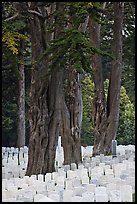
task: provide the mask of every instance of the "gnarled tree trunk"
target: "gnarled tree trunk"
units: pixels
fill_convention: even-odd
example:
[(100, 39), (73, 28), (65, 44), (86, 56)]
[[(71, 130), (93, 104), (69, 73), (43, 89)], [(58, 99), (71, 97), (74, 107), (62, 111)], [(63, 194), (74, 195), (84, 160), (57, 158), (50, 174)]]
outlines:
[(64, 150), (64, 164), (76, 163), (77, 164), (81, 162), (82, 162), (81, 151), (81, 135), (80, 137), (81, 132), (82, 114), (83, 107), (82, 104), (82, 97), (80, 80), (79, 75), (75, 69), (71, 66), (69, 72), (67, 94), (67, 102), (63, 101), (62, 108), (62, 142)]
[[(106, 102), (104, 90), (104, 85), (103, 80), (102, 69), (101, 56), (100, 56), (96, 53), (92, 58), (92, 68), (94, 80), (95, 89), (94, 89), (93, 108), (92, 114), (93, 116), (94, 136), (94, 150), (93, 155), (96, 154), (98, 154), (102, 152), (104, 147), (103, 147), (101, 143), (104, 142), (105, 135), (106, 133), (107, 119), (106, 106)], [(100, 27), (98, 23), (90, 16), (89, 21), (90, 38), (94, 47), (99, 48), (100, 46)]]
[[(27, 168), (26, 175), (38, 174), (42, 173), (46, 173), (47, 169), (45, 169), (45, 163), (47, 166), (45, 159), (48, 146), (49, 136), (48, 128), (49, 120), (49, 116), (47, 100), (48, 78), (46, 74), (47, 74), (47, 61), (44, 59), (39, 61), (39, 57), (42, 55), (45, 48), (44, 45), (44, 31), (42, 28), (41, 23), (42, 23), (38, 16), (32, 14), (29, 25), (30, 27), (31, 34), (32, 56), (32, 62), (33, 64), (32, 69), (31, 80), (30, 101), (30, 132), (28, 156), (28, 164)], [(45, 78), (43, 80), (42, 76), (42, 72), (43, 73)]]
[[(42, 18), (39, 18), (37, 15), (33, 14), (30, 20), (32, 50), (32, 56), (33, 66), (32, 71), (31, 90), (30, 94), (31, 99), (30, 112), (30, 129), (29, 152), (28, 164), (27, 168), (26, 175), (39, 174), (41, 173), (44, 174), (55, 171), (55, 158), (57, 142), (59, 134), (60, 116), (60, 109), (62, 98), (61, 100), (62, 80), (63, 74), (62, 70), (57, 67), (52, 71), (50, 76), (48, 73), (48, 60), (44, 58), (40, 58), (43, 54), (47, 45), (47, 41), (46, 37), (48, 36), (48, 40), (53, 38), (46, 34), (45, 28), (45, 24)], [(56, 28), (55, 36), (56, 38), (59, 34), (58, 28)], [(62, 9), (58, 7), (60, 5), (57, 5), (57, 9)]]
[[(94, 143), (93, 155), (96, 155), (102, 153), (106, 154), (110, 153), (111, 149), (111, 143), (114, 138), (115, 140), (118, 123), (119, 115), (120, 92), (121, 79), (122, 57), (122, 33), (123, 11), (123, 6), (122, 2), (115, 2), (114, 5), (114, 14), (113, 45), (113, 51), (114, 57), (115, 59), (113, 60), (111, 73), (109, 87), (109, 91), (108, 93), (107, 104), (105, 98), (103, 81), (102, 68), (101, 57), (97, 54), (94, 55), (92, 59), (92, 67), (94, 79), (95, 87), (95, 92), (93, 102), (93, 116), (94, 134), (95, 138)], [(100, 44), (100, 28), (97, 22), (95, 22), (93, 18), (90, 17), (89, 21), (90, 37), (94, 47), (99, 48)]]

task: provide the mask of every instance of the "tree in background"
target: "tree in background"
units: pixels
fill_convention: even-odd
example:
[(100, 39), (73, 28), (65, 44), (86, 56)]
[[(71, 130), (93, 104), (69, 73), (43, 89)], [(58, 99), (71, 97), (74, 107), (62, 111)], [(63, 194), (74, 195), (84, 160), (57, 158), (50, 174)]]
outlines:
[(84, 145), (93, 145), (94, 141), (94, 136), (93, 131), (94, 131), (93, 127), (92, 118), (93, 102), (92, 104), (94, 94), (93, 89), (94, 91), (94, 84), (92, 80), (90, 74), (89, 76), (85, 76), (81, 83), (82, 83), (82, 92), (83, 108), (83, 116), (82, 123), (81, 140), (81, 144)]
[[(95, 91), (93, 103), (93, 115), (94, 135), (95, 137), (93, 151), (93, 156), (101, 153), (106, 154), (110, 153), (111, 149), (111, 141), (116, 138), (116, 134), (118, 125), (119, 114), (120, 98), (121, 74), (122, 64), (122, 40), (123, 18), (123, 2), (114, 2), (114, 14), (113, 37), (113, 45), (112, 49), (114, 58), (112, 62), (112, 66), (110, 76), (110, 81), (108, 91), (107, 102), (105, 98), (102, 67), (101, 57), (96, 53), (92, 58), (92, 68), (95, 87)], [(90, 38), (93, 45), (98, 49), (100, 48), (100, 25), (90, 15), (89, 24)]]
[(130, 144), (134, 144), (135, 146), (135, 108), (133, 102), (131, 102), (129, 96), (128, 97), (126, 89), (122, 86), (121, 88), (121, 92), (120, 109), (120, 116), (118, 128), (117, 137), (118, 144), (126, 145)]
[(15, 57), (12, 54), (4, 45), (2, 49), (3, 50), (2, 55), (2, 145), (5, 146), (16, 146), (17, 132), (17, 109), (18, 111), (17, 103), (17, 99), (16, 95), (17, 85), (18, 80), (17, 79), (17, 66)]
[[(122, 32), (123, 38), (123, 59), (122, 68), (121, 83), (126, 89), (131, 101), (135, 104), (135, 6), (134, 2), (125, 2), (124, 7), (124, 11), (123, 28)], [(105, 8), (102, 12), (103, 14), (101, 20), (101, 43), (100, 47), (102, 51), (109, 53), (112, 51), (111, 44), (113, 33), (112, 27), (113, 25), (113, 15), (112, 17), (113, 9), (113, 5), (111, 2), (107, 2)], [(110, 79), (111, 64), (111, 58), (106, 57), (102, 55), (102, 62), (103, 74), (104, 80), (107, 79), (105, 78)]]
[[(117, 140), (118, 144), (122, 145), (131, 144), (135, 144), (135, 108), (133, 103), (131, 102), (129, 97), (124, 86), (121, 86), (120, 95), (120, 104), (119, 123), (117, 133)], [(94, 131), (93, 124), (91, 119), (92, 111), (89, 110), (93, 110), (92, 105), (93, 107), (93, 102), (92, 104), (94, 93), (94, 84), (91, 76), (89, 75), (90, 76), (85, 76), (85, 77), (82, 81), (82, 86), (83, 106), (83, 115), (82, 128), (81, 139), (82, 145), (93, 145), (94, 143)], [(104, 82), (105, 97), (107, 98), (108, 91), (109, 81), (107, 78)]]
[[(5, 56), (9, 53), (10, 53), (9, 58), (13, 58), (15, 63), (11, 63), (11, 65), (15, 66), (11, 68), (11, 72), (16, 75), (16, 80), (14, 79), (18, 88), (16, 92), (14, 89), (14, 92), (16, 96), (16, 104), (18, 108), (18, 110), (16, 110), (18, 113), (17, 119), (15, 120), (17, 124), (16, 123), (17, 128), (13, 127), (14, 128), (13, 133), (17, 129), (16, 133), (15, 133), (17, 136), (13, 138), (17, 141), (14, 144), (15, 146), (20, 147), (25, 145), (25, 88), (24, 83), (25, 85), (24, 72), (24, 57), (23, 55), (24, 47), (21, 46), (22, 43), (22, 46), (27, 38), (22, 32), (25, 26), (25, 22), (22, 21), (18, 19), (15, 22), (11, 16), (13, 14), (15, 10), (13, 3), (9, 3), (4, 2), (3, 5), (3, 35), (2, 39), (3, 45), (3, 49), (5, 52)], [(3, 62), (3, 68), (5, 63), (7, 64), (8, 60), (7, 61), (4, 57), (2, 58)], [(2, 76), (5, 77), (6, 75)]]

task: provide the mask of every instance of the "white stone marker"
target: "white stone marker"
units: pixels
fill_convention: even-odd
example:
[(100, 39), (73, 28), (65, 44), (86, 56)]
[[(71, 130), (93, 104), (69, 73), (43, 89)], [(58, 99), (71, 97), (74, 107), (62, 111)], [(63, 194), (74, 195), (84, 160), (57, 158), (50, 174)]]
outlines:
[(106, 188), (107, 187), (100, 186), (98, 187), (96, 187), (95, 192), (95, 194), (103, 194), (107, 193)]
[(43, 182), (44, 180), (44, 175), (42, 174), (38, 174), (38, 180)]
[(51, 178), (56, 182), (57, 182), (57, 179), (59, 175), (58, 172), (52, 172), (51, 174)]
[(113, 169), (105, 169), (105, 175), (113, 175)]
[(35, 185), (34, 183), (34, 186), (33, 184), (34, 188), (38, 194), (41, 194), (46, 191), (46, 184), (42, 183)]
[(67, 178), (69, 179), (73, 179), (75, 176), (75, 172), (71, 170), (68, 170), (67, 173)]
[(122, 185), (120, 186), (121, 196), (122, 202), (132, 202), (132, 186), (128, 185)]
[(62, 169), (58, 169), (58, 172), (59, 176), (63, 176), (65, 180), (66, 176), (66, 171), (65, 173), (64, 169), (60, 168)]
[(83, 175), (82, 180), (82, 184), (89, 184), (89, 177), (87, 175)]
[(91, 192), (95, 193), (95, 191), (96, 185), (94, 184), (89, 184), (87, 185), (86, 186), (86, 190), (87, 192)]
[(48, 183), (48, 181), (52, 180), (51, 179), (51, 173), (46, 173), (45, 178), (45, 182)]
[(121, 191), (119, 190), (110, 190), (109, 194), (109, 198), (110, 202), (122, 202), (121, 197)]
[(95, 202), (108, 202), (108, 197), (107, 193), (103, 194), (95, 194)]
[(82, 197), (85, 203), (86, 202), (94, 202), (95, 197), (94, 199), (94, 193), (92, 192), (84, 192), (83, 194), (82, 192)]
[(32, 191), (28, 190), (28, 191), (23, 192), (25, 193), (19, 194), (18, 193), (17, 200), (23, 200), (25, 202), (33, 202), (33, 196), (34, 196)]
[(79, 165), (78, 163), (78, 169), (81, 170), (79, 169), (84, 169), (84, 165), (80, 163)]
[(2, 190), (2, 199), (6, 199), (8, 197), (6, 196), (7, 190), (3, 189), (5, 190)]
[(114, 183), (108, 183), (106, 186), (107, 191), (114, 190), (116, 190), (117, 185)]
[(59, 176), (57, 179), (57, 186), (60, 187), (64, 188), (64, 177), (63, 176)]
[(39, 200), (33, 202), (56, 202), (56, 201), (52, 199), (47, 197), (48, 196), (44, 196), (39, 199)]
[[(16, 202), (16, 198), (8, 198), (6, 199), (2, 199), (2, 202)], [(23, 202), (22, 200), (21, 202)]]
[(70, 166), (71, 170), (73, 170), (77, 169), (76, 163), (71, 163)]
[(79, 178), (74, 178), (73, 177), (72, 182), (73, 187), (79, 187), (81, 184), (81, 179)]
[(65, 182), (65, 189), (70, 190), (73, 188), (72, 181), (71, 179), (66, 179)]
[(88, 176), (88, 172), (86, 168), (82, 168), (84, 169), (81, 169), (80, 174), (81, 172), (81, 178), (86, 175), (87, 176)]
[(71, 198), (71, 202), (85, 202), (84, 199), (80, 196), (74, 196)]
[(82, 186), (78, 186), (80, 187), (74, 187), (74, 191), (76, 196), (81, 196), (83, 192), (84, 193), (86, 190), (86, 188)]
[(51, 193), (48, 197), (53, 200), (57, 202), (60, 202), (60, 198), (59, 194), (53, 193)]
[(49, 180), (47, 183), (47, 191), (54, 191), (55, 189), (55, 181), (53, 180)]
[(63, 202), (71, 202), (71, 199), (73, 195), (73, 190), (64, 190), (63, 193)]

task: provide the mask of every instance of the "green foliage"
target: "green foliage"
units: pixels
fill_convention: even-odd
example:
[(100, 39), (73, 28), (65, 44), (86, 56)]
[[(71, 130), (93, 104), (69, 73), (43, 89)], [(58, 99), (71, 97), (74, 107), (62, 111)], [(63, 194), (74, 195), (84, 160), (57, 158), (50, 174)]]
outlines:
[(17, 114), (18, 110), (17, 103), (17, 93), (18, 95), (17, 88), (17, 83), (18, 85), (17, 76), (17, 62), (16, 57), (8, 50), (10, 49), (5, 49), (5, 47), (3, 47), (2, 64), (2, 143), (4, 146), (8, 146), (15, 145), (15, 143), (17, 135)]
[[(117, 134), (117, 138), (118, 144), (124, 144), (122, 145), (130, 144), (134, 144), (135, 142), (135, 108), (133, 104), (130, 100), (126, 92), (126, 89), (122, 86), (121, 85), (120, 102), (120, 107), (119, 124)], [(94, 139), (93, 134), (92, 115), (92, 105), (94, 85), (91, 79), (91, 77), (87, 76), (82, 82), (83, 105), (83, 115), (82, 128), (81, 139), (82, 143), (89, 145), (93, 145), (93, 141)], [(107, 78), (104, 83), (105, 94), (107, 98), (107, 93), (109, 81)]]
[[(2, 16), (3, 17), (2, 26), (2, 63), (2, 95), (3, 93), (2, 100), (2, 145), (7, 146), (16, 146), (17, 134), (18, 112), (18, 102), (17, 104), (19, 94), (18, 91), (18, 81), (20, 78), (19, 70), (18, 69), (18, 65), (20, 58), (20, 53), (22, 53), (24, 57), (25, 65), (25, 78), (26, 96), (30, 95), (29, 94), (30, 82), (31, 81), (30, 77), (31, 67), (31, 50), (30, 46), (29, 35), (27, 35), (25, 18), (23, 16), (9, 21), (5, 21), (3, 20), (15, 15), (17, 11), (16, 11), (15, 7), (14, 2), (2, 2), (3, 9)], [(28, 114), (26, 116), (26, 136), (29, 132)], [(28, 111), (28, 105), (26, 102), (26, 106), (25, 110)], [(28, 103), (28, 98), (26, 98), (26, 99)], [(24, 46), (20, 45), (24, 44)]]
[[(65, 61), (65, 64), (69, 63), (74, 66), (75, 69), (79, 72), (90, 71), (90, 58), (91, 54), (95, 53), (95, 51), (92, 47), (90, 43), (88, 38), (83, 34), (81, 32), (74, 28), (70, 28), (72, 29), (65, 29), (64, 31), (64, 35), (61, 37), (57, 39), (51, 41), (49, 48), (48, 47), (44, 54), (45, 55), (50, 55), (49, 60), (51, 61), (51, 65), (49, 66), (53, 67), (58, 63), (63, 64)], [(53, 53), (52, 54), (52, 55), (49, 54)]]
[(127, 144), (135, 144), (135, 109), (133, 103), (132, 104), (128, 96), (124, 87), (122, 85), (121, 90), (121, 91), (120, 110), (120, 118), (118, 130), (117, 137), (118, 143), (126, 145)]
[(88, 15), (92, 15), (92, 16), (96, 21), (100, 22), (100, 18), (101, 16), (99, 11), (100, 11), (101, 6), (101, 2), (70, 2), (68, 3), (67, 4), (68, 10), (68, 14), (74, 19), (76, 19), (72, 21), (74, 22), (71, 22), (74, 27), (79, 28), (77, 27), (81, 24), (79, 23), (84, 23), (85, 19)]
[(15, 116), (17, 111), (17, 105), (16, 103), (12, 103), (8, 102), (6, 103), (2, 103), (3, 114), (2, 117), (2, 124), (3, 128), (6, 128), (7, 130), (11, 130), (14, 124), (13, 116)]
[(49, 58), (50, 63), (51, 61), (50, 67), (50, 71), (56, 65), (60, 63), (62, 65), (67, 64), (65, 65), (69, 64), (73, 65), (77, 72), (81, 73), (88, 72), (86, 73), (91, 73), (91, 56), (97, 53), (101, 55), (107, 56), (112, 58), (111, 54), (104, 52), (103, 52), (99, 49), (93, 47), (88, 37), (84, 34), (78, 30), (74, 28), (69, 28), (71, 29), (64, 29), (64, 34), (62, 37), (52, 40), (49, 46), (43, 55), (44, 56), (41, 56), (39, 60), (41, 60), (41, 57), (45, 57), (45, 55), (50, 55)]
[(132, 196), (132, 202), (135, 202), (135, 193), (133, 193)]
[[(127, 96), (126, 89), (122, 86), (121, 85), (120, 96), (120, 107), (119, 118), (119, 122), (117, 134), (117, 139), (116, 137), (118, 144), (128, 145), (126, 144), (135, 144), (135, 108), (133, 103), (131, 103), (131, 102), (128, 95)], [(104, 86), (105, 88), (105, 93), (107, 97), (107, 91), (109, 80), (105, 80)]]
[(94, 140), (93, 133), (92, 115), (92, 103), (93, 95), (94, 83), (92, 81), (90, 76), (86, 76), (82, 81), (82, 89), (83, 105), (83, 118), (82, 122), (81, 139), (81, 143), (84, 144), (89, 145), (93, 145)]
[[(61, 22), (62, 24), (63, 25), (68, 24), (68, 21), (70, 25), (67, 29), (64, 25), (64, 28), (61, 33), (61, 37), (57, 38), (53, 40), (49, 43), (49, 46), (43, 54), (43, 56), (40, 56), (39, 60), (46, 55), (50, 56), (49, 57), (50, 64), (49, 69), (49, 71), (53, 71), (57, 64), (60, 64), (60, 67), (64, 66), (66, 69), (68, 64), (73, 66), (79, 73), (85, 73), (83, 72), (91, 73), (91, 56), (97, 53), (104, 56), (108, 57), (112, 59), (113, 57), (111, 54), (101, 50), (93, 47), (88, 36), (81, 31), (80, 32), (79, 26), (83, 23), (84, 23), (87, 16), (89, 15), (96, 16), (97, 11), (100, 6), (100, 3), (94, 2), (70, 2), (65, 4), (65, 14), (60, 13), (59, 11), (55, 11), (54, 14), (58, 20), (51, 25), (49, 26), (48, 31), (51, 32), (54, 30), (57, 25), (59, 26)], [(93, 12), (96, 11), (95, 13)], [(56, 22), (56, 26), (55, 25)]]
[(20, 39), (27, 40), (28, 42), (28, 37), (22, 34), (17, 32), (7, 31), (5, 32), (4, 33), (2, 38), (2, 42), (5, 43), (5, 44), (9, 49), (12, 53), (17, 55), (19, 52), (19, 43)]
[(75, 22), (73, 19), (73, 23), (72, 21), (74, 27), (77, 28), (79, 28), (77, 27), (81, 24), (79, 23), (83, 23), (88, 13), (87, 8), (87, 6), (91, 8), (93, 8), (93, 4), (91, 3), (90, 5), (88, 2), (88, 4), (85, 2), (79, 2), (73, 3), (75, 2), (69, 2), (68, 4), (67, 2), (68, 11), (68, 15), (70, 15), (74, 20), (75, 18)]
[[(26, 27), (25, 17), (23, 20), (23, 18), (17, 19), (19, 18), (9, 21), (5, 21), (5, 19), (7, 19), (13, 16), (17, 13), (14, 2), (3, 2), (2, 7), (3, 5), (2, 18), (3, 16), (2, 27), (2, 42), (14, 55), (18, 55), (20, 50), (20, 41), (23, 40), (28, 42), (29, 41), (29, 37), (27, 35), (23, 34), (24, 33), (23, 29), (24, 31)], [(21, 32), (23, 31), (23, 33)]]

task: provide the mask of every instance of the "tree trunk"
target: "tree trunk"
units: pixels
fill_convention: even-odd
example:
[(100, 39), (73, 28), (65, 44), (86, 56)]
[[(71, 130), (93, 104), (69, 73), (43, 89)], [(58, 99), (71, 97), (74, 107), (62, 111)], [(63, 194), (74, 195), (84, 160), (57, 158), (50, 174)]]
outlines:
[[(51, 79), (48, 73), (48, 60), (44, 58), (39, 60), (45, 50), (48, 42), (45, 36), (48, 36), (48, 39), (51, 39), (45, 31), (45, 25), (42, 19), (35, 15), (33, 15), (33, 19), (30, 19), (31, 36), (32, 46), (32, 58), (33, 66), (32, 71), (31, 88), (30, 95), (31, 99), (30, 112), (30, 129), (29, 152), (28, 164), (27, 168), (26, 175), (39, 174), (41, 173), (44, 174), (55, 171), (55, 156), (57, 143), (59, 134), (60, 116), (60, 110), (61, 100), (60, 91), (62, 88), (62, 71), (57, 66), (51, 74)], [(56, 29), (56, 35), (58, 35), (58, 31)]]
[(82, 98), (81, 87), (80, 82), (79, 75), (73, 67), (71, 65), (69, 72), (68, 82), (69, 81), (67, 92), (67, 103), (63, 102), (62, 107), (62, 142), (64, 150), (64, 164), (76, 163), (77, 164), (81, 162), (82, 162), (81, 151), (81, 139), (80, 135), (81, 133), (82, 113)]
[[(114, 29), (113, 33), (114, 37), (113, 42), (113, 51), (115, 59), (114, 58), (113, 62), (110, 79), (109, 90), (108, 94), (107, 103), (105, 98), (103, 81), (102, 68), (101, 57), (96, 54), (93, 56), (92, 61), (92, 65), (95, 87), (95, 92), (93, 102), (93, 117), (94, 133), (95, 139), (94, 141), (93, 156), (102, 153), (107, 154), (111, 152), (111, 143), (114, 138), (115, 140), (118, 123), (119, 113), (120, 91), (121, 76), (122, 50), (122, 33), (123, 11), (123, 7), (121, 3), (120, 2), (116, 2), (115, 4), (114, 2)], [(99, 26), (90, 16), (89, 25), (90, 33), (90, 37), (94, 47), (99, 48), (100, 42), (99, 43), (100, 37), (100, 33)]]
[[(52, 75), (49, 85), (48, 105), (49, 109), (49, 119), (50, 117), (49, 123), (49, 127), (48, 125), (49, 130), (49, 134), (48, 149), (46, 153), (46, 155), (45, 162), (46, 160), (45, 167), (47, 171), (48, 172), (53, 172), (53, 169), (55, 172), (55, 167), (54, 165), (56, 153), (56, 149), (58, 141), (59, 133), (61, 118), (61, 112), (62, 94), (62, 88), (63, 70), (59, 70), (57, 69)], [(50, 162), (47, 162), (48, 161)]]
[[(32, 14), (29, 21), (29, 25), (31, 33), (32, 56), (32, 70), (31, 79), (30, 102), (30, 134), (29, 143), (28, 160), (28, 164), (27, 168), (26, 175), (30, 175), (43, 173), (44, 174), (49, 171), (51, 172), (54, 171), (53, 164), (54, 164), (54, 160), (52, 161), (51, 159), (47, 158), (47, 153), (51, 147), (50, 147), (49, 143), (49, 132), (48, 128), (50, 119), (49, 117), (48, 102), (47, 89), (48, 91), (48, 74), (47, 76), (48, 68), (48, 64), (47, 59), (43, 58), (40, 61), (40, 57), (44, 54), (43, 53), (46, 48), (46, 44), (44, 24), (43, 19), (39, 18), (36, 14)], [(32, 6), (31, 10), (35, 9), (35, 2), (33, 2)], [(50, 167), (47, 169), (48, 165)], [(51, 138), (53, 135), (50, 136)]]
[(18, 68), (19, 72), (19, 80), (18, 78), (19, 84), (19, 89), (18, 106), (18, 133), (17, 142), (16, 146), (19, 147), (25, 146), (25, 81), (24, 64), (24, 60), (22, 55), (20, 55), (20, 59), (18, 60), (20, 60)]
[[(69, 72), (68, 81), (69, 81), (67, 89), (67, 101), (65, 101), (65, 97), (63, 97), (64, 101), (62, 103), (62, 124), (61, 128), (62, 142), (64, 150), (64, 164), (68, 164), (75, 163), (77, 164), (82, 162), (81, 147), (81, 133), (82, 119), (83, 111), (82, 96), (80, 74), (74, 69), (72, 65), (69, 65)], [(85, 22), (80, 24), (78, 30), (84, 33), (86, 32), (86, 31), (89, 19), (88, 15), (85, 21)], [(68, 23), (67, 27), (71, 29), (72, 25)]]
[[(97, 55), (99, 54), (94, 54), (92, 58), (92, 67), (94, 83), (95, 87), (94, 89), (93, 108), (92, 114), (93, 116), (94, 136), (95, 137), (94, 140), (93, 155), (96, 154), (100, 154), (102, 150), (103, 152), (102, 145), (103, 140), (104, 142), (106, 127), (107, 120), (106, 109), (106, 102), (104, 90), (104, 85), (103, 80), (102, 69), (101, 56)], [(94, 20), (90, 15), (89, 22), (90, 37), (93, 47), (100, 48), (100, 27), (98, 23), (94, 21)]]
[(120, 95), (121, 81), (122, 61), (122, 35), (123, 21), (123, 17), (124, 3), (122, 2), (114, 2), (114, 19), (113, 38), (113, 45), (112, 49), (113, 53), (115, 59), (112, 62), (112, 68), (110, 78), (109, 89), (107, 101), (107, 107), (108, 123), (106, 137), (107, 138), (105, 141), (105, 150), (106, 152), (110, 152), (111, 150), (111, 144), (112, 140), (116, 138), (116, 134), (118, 126), (119, 117), (120, 103)]

